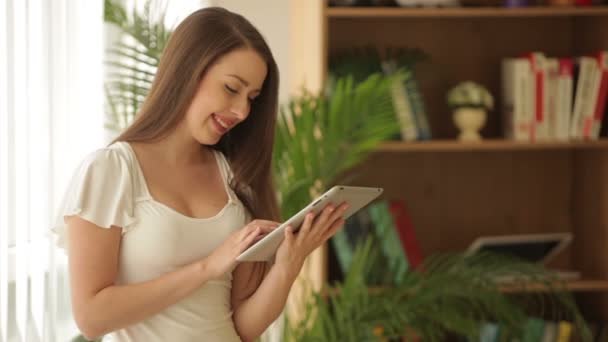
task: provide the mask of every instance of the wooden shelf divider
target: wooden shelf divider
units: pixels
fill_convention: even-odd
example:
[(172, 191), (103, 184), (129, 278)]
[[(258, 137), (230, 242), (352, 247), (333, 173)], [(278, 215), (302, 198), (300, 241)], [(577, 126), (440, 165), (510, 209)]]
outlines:
[(435, 140), (411, 142), (395, 141), (391, 141), (383, 143), (377, 149), (378, 152), (464, 152), (487, 151), (514, 151), (559, 150), (608, 149), (608, 139), (602, 139), (594, 141), (568, 141), (562, 142), (558, 141), (536, 142), (520, 142), (511, 140), (499, 139), (489, 139), (478, 142), (461, 142), (457, 140)]
[(363, 18), (368, 17), (373, 18), (392, 17), (415, 18), (432, 17), (461, 18), (484, 17), (542, 17), (595, 16), (604, 16), (608, 15), (608, 6), (568, 7), (533, 6), (535, 7), (512, 8), (490, 7), (464, 7), (442, 8), (411, 8), (389, 7), (331, 7), (327, 9), (326, 14), (328, 18)]
[[(574, 292), (601, 292), (608, 291), (608, 280), (576, 280), (565, 282), (565, 289)], [(547, 287), (542, 284), (528, 284), (524, 289), (520, 286), (511, 286), (507, 285), (502, 288), (502, 291), (506, 293), (533, 292), (540, 292), (547, 291)]]

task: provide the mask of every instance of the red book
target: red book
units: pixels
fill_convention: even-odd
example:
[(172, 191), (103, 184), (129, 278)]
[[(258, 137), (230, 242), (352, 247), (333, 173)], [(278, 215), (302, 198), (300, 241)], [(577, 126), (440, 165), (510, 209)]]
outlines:
[(546, 138), (546, 133), (543, 128), (547, 119), (545, 113), (546, 110), (545, 105), (545, 101), (547, 97), (545, 93), (545, 76), (544, 55), (539, 52), (531, 52), (523, 55), (523, 58), (527, 58), (529, 60), (532, 71), (534, 75), (535, 82), (535, 111), (532, 129), (531, 132), (531, 141), (535, 141), (539, 138)]
[(594, 137), (598, 137), (603, 116), (605, 111), (606, 101), (608, 93), (608, 51), (602, 51), (598, 52), (596, 56), (600, 73), (600, 84), (597, 99), (595, 106), (594, 121)]
[(411, 220), (407, 212), (405, 204), (401, 201), (394, 200), (389, 202), (389, 209), (393, 218), (394, 224), (398, 231), (402, 246), (407, 257), (411, 269), (415, 269), (422, 263), (423, 258), (420, 246)]

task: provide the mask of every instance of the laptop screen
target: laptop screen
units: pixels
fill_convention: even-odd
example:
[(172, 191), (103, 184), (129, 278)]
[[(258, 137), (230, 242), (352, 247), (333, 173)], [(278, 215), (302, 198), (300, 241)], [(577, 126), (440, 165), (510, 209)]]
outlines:
[(496, 244), (486, 244), (480, 247), (480, 250), (505, 255), (507, 255), (520, 258), (529, 262), (542, 263), (545, 258), (559, 245), (561, 241), (523, 241), (519, 242), (504, 242)]

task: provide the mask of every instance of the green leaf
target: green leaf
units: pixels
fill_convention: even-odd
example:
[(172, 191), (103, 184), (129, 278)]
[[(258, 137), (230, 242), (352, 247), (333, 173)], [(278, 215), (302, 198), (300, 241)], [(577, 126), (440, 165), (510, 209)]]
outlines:
[(119, 131), (124, 129), (130, 124), (150, 90), (162, 52), (168, 41), (171, 31), (164, 24), (167, 2), (147, 0), (144, 4), (143, 11), (140, 12), (134, 9), (130, 13), (116, 0), (104, 0), (104, 20), (119, 27), (121, 37), (112, 47), (107, 50), (108, 58), (105, 64), (111, 68), (106, 85), (107, 120), (106, 127)]
[[(364, 277), (365, 269), (373, 265), (373, 252), (379, 248), (370, 238), (356, 249), (351, 268), (342, 283), (326, 289), (328, 299), (314, 293), (315, 312), (323, 313), (323, 321), (311, 312), (304, 312), (309, 321), (296, 327), (288, 326), (289, 336), (295, 336), (296, 341), (332, 341), (337, 335), (339, 340), (353, 340), (351, 336), (356, 336), (356, 340), (374, 340), (370, 333), (377, 326), (382, 326), (386, 339), (403, 337), (406, 326), (409, 333), (414, 333), (425, 341), (442, 341), (449, 335), (476, 336), (483, 321), (499, 322), (511, 336), (522, 336), (524, 327), (529, 318), (522, 305), (514, 297), (503, 294), (495, 277), (508, 276), (516, 279), (514, 284), (524, 285), (532, 281), (547, 286), (549, 291), (537, 295), (529, 294), (538, 300), (535, 306), (546, 307), (550, 314), (573, 321), (584, 341), (590, 341), (590, 333), (570, 293), (560, 290), (560, 283), (554, 274), (537, 265), (498, 255), (483, 253), (470, 256), (461, 254), (436, 254), (424, 262), (420, 272), (409, 272), (400, 287), (387, 287), (371, 293)], [(320, 335), (318, 326), (333, 319), (334, 323), (332, 334)], [(350, 317), (348, 324), (340, 324), (346, 317)]]

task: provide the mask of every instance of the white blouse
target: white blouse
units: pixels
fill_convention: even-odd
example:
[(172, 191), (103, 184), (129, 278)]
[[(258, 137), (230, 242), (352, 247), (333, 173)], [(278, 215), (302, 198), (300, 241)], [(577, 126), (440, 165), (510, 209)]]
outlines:
[[(232, 172), (222, 152), (213, 151), (221, 173), (229, 200), (219, 213), (209, 218), (194, 218), (186, 216), (152, 198), (133, 149), (127, 142), (118, 142), (91, 154), (83, 161), (75, 173), (69, 185), (52, 231), (57, 235), (57, 245), (65, 249), (66, 235), (65, 216), (77, 215), (103, 228), (114, 226), (123, 227), (116, 284), (129, 284), (145, 282), (207, 256), (227, 238), (230, 233), (244, 226), (250, 220), (248, 212), (228, 185)], [(184, 299), (145, 320), (110, 334), (110, 341), (131, 342), (241, 341), (233, 325), (230, 297), (232, 282), (232, 270), (220, 279), (209, 281)]]

